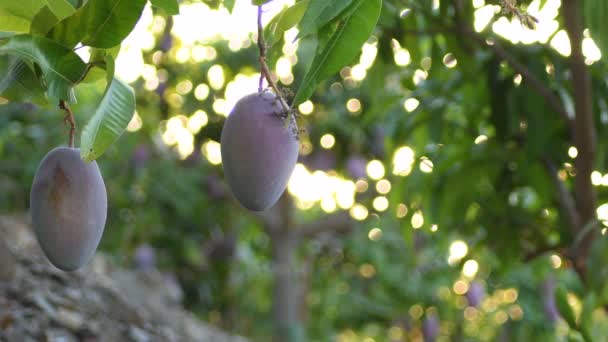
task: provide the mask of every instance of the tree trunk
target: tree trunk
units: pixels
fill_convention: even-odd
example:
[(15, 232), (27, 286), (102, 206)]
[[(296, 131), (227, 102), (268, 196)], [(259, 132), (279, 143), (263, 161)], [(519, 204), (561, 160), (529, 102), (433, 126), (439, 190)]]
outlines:
[(294, 341), (298, 340), (298, 330), (300, 326), (298, 319), (297, 292), (295, 277), (297, 276), (295, 266), (295, 249), (297, 245), (297, 240), (295, 235), (290, 227), (292, 226), (292, 205), (290, 195), (285, 193), (281, 198), (275, 209), (277, 210), (278, 220), (275, 221), (277, 226), (266, 228), (269, 233), (272, 251), (272, 268), (274, 280), (273, 299), (274, 342), (279, 342)]
[(575, 186), (575, 196), (580, 219), (579, 234), (586, 234), (574, 251), (574, 267), (585, 281), (585, 266), (588, 253), (595, 234), (595, 229), (585, 229), (587, 225), (593, 224), (595, 220), (596, 200), (595, 190), (591, 182), (590, 176), (593, 170), (593, 165), (595, 157), (596, 132), (593, 114), (591, 77), (585, 64), (582, 49), (583, 31), (584, 27), (580, 0), (563, 0), (562, 5), (562, 14), (564, 18), (565, 27), (570, 40), (571, 49), (570, 64), (570, 74), (574, 97), (575, 107), (575, 130), (574, 141), (579, 154), (574, 162), (576, 171)]

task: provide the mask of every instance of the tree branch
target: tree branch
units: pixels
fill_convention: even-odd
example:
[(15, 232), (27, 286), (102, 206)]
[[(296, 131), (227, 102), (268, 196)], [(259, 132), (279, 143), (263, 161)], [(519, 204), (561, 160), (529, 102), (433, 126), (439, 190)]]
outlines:
[(68, 146), (70, 147), (74, 147), (74, 139), (76, 128), (76, 124), (74, 118), (73, 112), (69, 106), (64, 100), (60, 100), (59, 103), (59, 108), (65, 111), (65, 115), (63, 121), (68, 124), (70, 125), (69, 136)]
[(299, 237), (306, 238), (313, 238), (322, 233), (343, 232), (349, 232), (352, 228), (352, 220), (347, 212), (340, 212), (328, 215), (320, 219), (310, 223), (298, 225), (294, 230), (298, 235)]
[(553, 93), (528, 67), (520, 62), (496, 41), (491, 44), (487, 43), (485, 38), (476, 32), (468, 28), (462, 28), (460, 31), (483, 47), (486, 47), (492, 50), (499, 57), (506, 62), (517, 72), (522, 75), (532, 89), (533, 90), (544, 99), (548, 106), (562, 117), (569, 129), (572, 137), (573, 134), (573, 126), (572, 119), (566, 110), (558, 96)]
[(558, 192), (558, 198), (562, 211), (565, 215), (570, 231), (575, 237), (581, 224), (579, 214), (576, 207), (576, 203), (574, 198), (563, 182), (558, 177), (558, 171), (552, 160), (547, 157), (543, 157), (542, 160), (544, 166)]
[[(579, 154), (574, 161), (576, 171), (575, 186), (575, 193), (578, 211), (581, 219), (578, 230), (595, 219), (596, 197), (595, 190), (592, 184), (590, 176), (593, 170), (593, 163), (595, 158), (596, 136), (596, 130), (593, 115), (592, 97), (593, 93), (590, 74), (584, 62), (584, 57), (582, 51), (582, 45), (584, 25), (581, 10), (581, 2), (577, 0), (563, 0), (561, 10), (564, 18), (565, 28), (570, 40), (571, 49), (570, 64), (570, 73), (575, 105), (574, 133), (574, 142)], [(584, 281), (584, 269), (589, 248), (596, 234), (587, 234), (575, 251), (575, 267), (583, 270), (582, 276)]]

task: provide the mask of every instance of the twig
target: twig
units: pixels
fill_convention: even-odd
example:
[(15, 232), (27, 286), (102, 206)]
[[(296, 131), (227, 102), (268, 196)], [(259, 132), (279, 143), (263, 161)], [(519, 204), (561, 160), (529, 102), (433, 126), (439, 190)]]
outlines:
[(257, 22), (258, 28), (258, 38), (257, 43), (259, 50), (259, 54), (260, 72), (261, 72), (258, 91), (262, 93), (263, 87), (263, 79), (265, 78), (270, 86), (276, 94), (279, 99), (282, 106), (285, 111), (289, 114), (291, 110), (287, 103), (282, 96), (282, 95), (273, 79), (266, 63), (266, 44), (264, 39), (262, 21), (262, 7), (261, 4), (258, 8)]
[(266, 62), (266, 44), (264, 39), (262, 21), (262, 7), (261, 4), (258, 8), (257, 22), (258, 28), (258, 38), (257, 43), (259, 50), (259, 54), (260, 72), (261, 72), (258, 91), (262, 93), (263, 87), (263, 80), (265, 77), (268, 83), (275, 93), (284, 111), (285, 118), (289, 120), (289, 124), (296, 139), (299, 139), (299, 134), (300, 132), (297, 126), (295, 110), (288, 105), (286, 100), (283, 97), (281, 92), (272, 78)]
[(566, 187), (563, 181), (558, 178), (558, 172), (557, 168), (552, 160), (545, 156), (541, 160), (550, 178), (558, 192), (558, 199), (563, 212), (568, 223), (569, 228), (572, 234), (576, 236), (581, 223), (580, 217), (577, 209), (575, 200), (570, 191)]
[(74, 139), (76, 128), (76, 124), (74, 118), (73, 112), (69, 106), (64, 100), (60, 100), (59, 103), (59, 108), (65, 111), (66, 113), (63, 120), (65, 124), (66, 123), (70, 125), (69, 138), (68, 146), (70, 147), (74, 147)]

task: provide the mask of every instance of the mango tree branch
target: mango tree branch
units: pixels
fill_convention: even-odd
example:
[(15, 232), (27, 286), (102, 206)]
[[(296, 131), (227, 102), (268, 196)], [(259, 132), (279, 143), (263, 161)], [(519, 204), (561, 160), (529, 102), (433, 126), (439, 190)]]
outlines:
[(258, 92), (262, 92), (263, 88), (263, 79), (265, 78), (270, 86), (273, 90), (279, 99), (282, 106), (286, 113), (290, 113), (291, 111), (287, 103), (282, 96), (282, 95), (273, 79), (266, 63), (266, 44), (264, 38), (263, 28), (262, 21), (262, 6), (260, 5), (257, 12), (257, 20), (258, 32), (257, 43), (259, 51), (260, 77), (258, 89)]
[(70, 147), (74, 147), (74, 138), (75, 134), (76, 126), (72, 110), (69, 106), (64, 100), (60, 100), (59, 103), (59, 108), (65, 111), (65, 115), (63, 121), (68, 124), (70, 125), (69, 137), (68, 146)]
[(558, 200), (563, 214), (564, 214), (568, 224), (568, 228), (575, 237), (581, 224), (579, 214), (576, 207), (576, 202), (570, 191), (566, 187), (563, 181), (560, 180), (558, 176), (558, 171), (553, 161), (546, 157), (541, 160), (558, 193)]
[[(585, 64), (582, 49), (582, 45), (584, 25), (581, 10), (581, 2), (577, 0), (563, 0), (561, 10), (564, 20), (566, 31), (569, 37), (571, 49), (571, 55), (569, 59), (571, 83), (573, 89), (575, 108), (574, 131), (574, 143), (578, 151), (578, 156), (574, 161), (576, 173), (575, 184), (575, 195), (581, 222), (578, 229), (583, 230), (583, 226), (595, 220), (596, 200), (596, 194), (590, 176), (593, 170), (593, 163), (595, 158), (596, 136), (596, 130), (593, 115), (593, 107), (592, 103), (593, 93), (590, 74)], [(595, 234), (586, 234), (576, 250), (575, 258), (578, 267), (584, 268), (588, 251)]]
[(532, 90), (542, 97), (550, 108), (561, 116), (569, 129), (571, 136), (574, 134), (574, 130), (572, 120), (558, 96), (548, 87), (524, 64), (518, 60), (506, 50), (496, 41), (489, 44), (483, 36), (468, 28), (464, 28), (460, 31), (476, 42), (481, 46), (491, 49), (498, 57), (505, 61), (517, 72), (521, 74)]

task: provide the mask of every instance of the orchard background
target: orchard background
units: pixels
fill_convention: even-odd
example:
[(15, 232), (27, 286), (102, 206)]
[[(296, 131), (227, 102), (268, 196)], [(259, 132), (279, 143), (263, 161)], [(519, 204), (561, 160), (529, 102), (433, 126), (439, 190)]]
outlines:
[[(75, 114), (76, 140), (85, 160), (98, 160), (108, 192), (108, 218), (101, 246), (118, 264), (138, 268), (153, 267), (176, 277), (185, 294), (184, 305), (206, 321), (255, 341), (327, 341), (551, 341), (560, 340), (603, 341), (608, 335), (607, 245), (604, 235), (608, 221), (607, 125), (608, 115), (606, 65), (602, 57), (608, 55), (608, 5), (605, 1), (551, 0), (520, 1), (444, 0), (228, 1), (122, 0), (0, 0), (0, 213), (26, 213), (31, 180), (41, 159), (51, 148), (68, 143), (60, 102), (69, 105)], [(284, 195), (273, 209), (255, 214), (239, 206), (226, 187), (221, 170), (220, 135), (225, 118), (239, 98), (257, 91), (260, 74), (257, 11), (262, 2), (262, 20), (268, 51), (267, 64), (287, 101), (297, 109), (300, 129), (300, 157)]]

